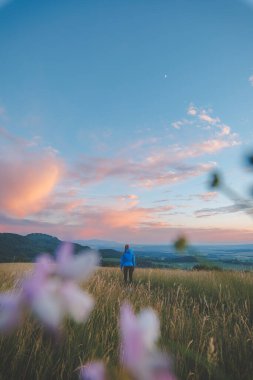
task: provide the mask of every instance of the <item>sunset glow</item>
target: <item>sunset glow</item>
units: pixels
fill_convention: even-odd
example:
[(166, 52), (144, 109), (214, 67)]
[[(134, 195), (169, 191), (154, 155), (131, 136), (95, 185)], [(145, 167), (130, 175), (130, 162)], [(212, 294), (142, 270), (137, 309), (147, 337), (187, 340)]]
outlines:
[[(15, 0), (0, 3), (0, 77), (0, 232), (28, 233), (41, 232), (69, 240), (86, 239), (100, 239), (139, 243), (171, 243), (179, 234), (185, 234), (192, 242), (217, 243), (252, 242), (253, 218), (243, 201), (252, 202), (253, 175), (245, 166), (245, 155), (253, 151), (253, 48), (253, 8), (250, 2), (239, 0), (226, 1), (215, 2), (198, 0), (178, 2), (149, 1), (108, 3), (86, 2), (19, 2)], [(208, 187), (210, 173), (215, 170), (222, 173), (226, 186), (242, 196), (243, 202), (237, 202), (228, 193)]]

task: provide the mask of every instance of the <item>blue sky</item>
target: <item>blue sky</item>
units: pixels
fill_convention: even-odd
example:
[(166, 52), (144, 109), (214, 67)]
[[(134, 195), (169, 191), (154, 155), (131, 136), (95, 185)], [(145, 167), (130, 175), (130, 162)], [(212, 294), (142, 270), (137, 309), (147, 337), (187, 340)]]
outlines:
[(220, 167), (228, 184), (247, 197), (253, 176), (243, 168), (243, 155), (252, 151), (253, 123), (253, 5), (251, 1), (196, 1), (62, 1), (2, 1), (0, 5), (0, 114), (1, 206), (0, 225), (2, 232), (45, 232), (66, 239), (78, 239), (99, 238), (133, 242), (170, 242), (183, 232), (194, 242), (250, 242), (252, 231), (252, 220), (222, 194), (210, 191), (206, 185), (210, 171)]

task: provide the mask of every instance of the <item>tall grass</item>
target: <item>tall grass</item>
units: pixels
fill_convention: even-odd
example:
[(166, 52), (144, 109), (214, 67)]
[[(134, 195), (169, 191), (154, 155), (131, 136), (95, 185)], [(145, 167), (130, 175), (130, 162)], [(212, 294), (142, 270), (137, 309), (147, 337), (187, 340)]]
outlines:
[[(56, 342), (42, 331), (41, 327), (28, 318), (22, 327), (10, 336), (5, 336), (0, 339), (0, 379), (42, 379), (78, 379), (78, 367), (82, 364), (95, 359), (103, 359), (108, 367), (108, 380), (124, 378), (118, 363), (119, 342), (118, 323), (120, 305), (126, 301), (132, 304), (136, 312), (145, 307), (150, 306), (156, 310), (159, 315), (161, 323), (161, 331), (160, 348), (173, 355), (176, 373), (179, 379), (207, 380), (238, 379), (253, 380), (253, 274), (238, 272), (189, 272), (177, 270), (136, 270), (134, 277), (135, 281), (132, 286), (124, 286), (122, 276), (118, 269), (100, 268), (86, 286), (96, 299), (96, 306), (86, 324), (79, 325), (67, 320), (62, 334)], [(16, 279), (28, 266), (18, 267), (14, 264), (0, 266), (1, 290), (20, 285)]]

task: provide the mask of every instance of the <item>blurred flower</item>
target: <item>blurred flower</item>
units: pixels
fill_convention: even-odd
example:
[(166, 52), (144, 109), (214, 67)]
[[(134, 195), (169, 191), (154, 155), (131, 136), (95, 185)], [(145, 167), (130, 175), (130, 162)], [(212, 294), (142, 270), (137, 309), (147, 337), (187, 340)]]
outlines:
[(246, 165), (252, 168), (253, 166), (253, 154), (250, 154), (246, 156)]
[(176, 379), (171, 369), (171, 360), (164, 354), (157, 350), (156, 343), (160, 335), (160, 327), (158, 318), (155, 312), (151, 309), (145, 309), (135, 316), (130, 306), (125, 304), (121, 307), (120, 326), (122, 340), (121, 353), (121, 360), (124, 367), (138, 380), (174, 380)]
[(97, 362), (93, 362), (82, 367), (80, 371), (80, 374), (81, 380), (104, 380), (105, 378), (105, 370), (104, 365), (102, 362), (98, 361)]
[(66, 316), (70, 316), (77, 322), (85, 321), (93, 307), (93, 301), (92, 297), (82, 290), (75, 282), (86, 280), (94, 270), (98, 262), (97, 254), (93, 253), (86, 253), (75, 256), (73, 253), (73, 245), (64, 243), (57, 252), (55, 261), (52, 260), (50, 256), (46, 255), (39, 256), (35, 266), (35, 271), (31, 277), (24, 281), (23, 287), (24, 293), (27, 303), (33, 312), (44, 325), (55, 330)]
[(0, 294), (0, 331), (7, 332), (12, 330), (18, 326), (21, 320), (22, 315), (21, 314), (21, 310), (20, 306), (21, 302), (21, 295), (19, 294), (9, 292), (5, 292), (5, 293)]
[(179, 251), (183, 251), (186, 250), (188, 244), (187, 240), (184, 236), (180, 236), (174, 243), (174, 246), (175, 250)]
[[(98, 255), (94, 252), (74, 255), (72, 245), (68, 244), (63, 244), (57, 252), (55, 261), (49, 254), (44, 254), (38, 257), (33, 273), (23, 281), (21, 291), (19, 297), (13, 294), (9, 296), (2, 297), (2, 306), (0, 309), (0, 320), (3, 326), (7, 324), (8, 314), (15, 310), (13, 314), (18, 316), (22, 314), (25, 307), (31, 310), (33, 314), (37, 317), (42, 324), (51, 329), (56, 330), (60, 325), (65, 317), (69, 316), (79, 323), (86, 320), (93, 307), (94, 302), (92, 297), (78, 286), (77, 282), (87, 280), (88, 278), (95, 269), (98, 262)], [(19, 324), (20, 318), (15, 319), (13, 315), (10, 319), (10, 326), (14, 326), (14, 322)]]
[(94, 252), (90, 252), (82, 254), (74, 255), (73, 252), (73, 245), (69, 243), (64, 243), (60, 247), (56, 253), (56, 266), (55, 271), (57, 275), (64, 279), (69, 279), (77, 281), (86, 281), (94, 271), (99, 262), (98, 255)]
[(221, 179), (219, 174), (216, 172), (215, 172), (211, 174), (209, 183), (209, 187), (214, 188), (215, 188), (219, 187), (221, 183)]

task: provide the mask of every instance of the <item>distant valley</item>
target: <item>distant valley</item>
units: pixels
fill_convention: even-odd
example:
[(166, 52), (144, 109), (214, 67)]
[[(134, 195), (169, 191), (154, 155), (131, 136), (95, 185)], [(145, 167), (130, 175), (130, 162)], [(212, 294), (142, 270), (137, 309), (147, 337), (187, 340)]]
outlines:
[[(156, 245), (134, 244), (132, 246), (134, 250), (138, 267), (163, 268), (179, 268), (183, 269), (202, 268), (208, 267), (213, 268), (241, 270), (253, 270), (253, 245), (197, 245), (194, 249), (192, 248), (181, 254), (175, 251), (173, 245)], [(24, 236), (11, 233), (0, 233), (0, 262), (33, 262), (40, 253), (48, 253), (53, 255), (57, 248), (62, 242), (56, 237), (39, 233), (34, 233)], [(73, 243), (75, 254), (91, 249), (97, 250), (100, 254), (102, 266), (110, 266), (119, 267), (120, 257), (124, 248), (124, 244), (112, 241), (100, 240), (79, 240)]]

